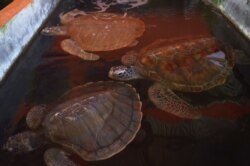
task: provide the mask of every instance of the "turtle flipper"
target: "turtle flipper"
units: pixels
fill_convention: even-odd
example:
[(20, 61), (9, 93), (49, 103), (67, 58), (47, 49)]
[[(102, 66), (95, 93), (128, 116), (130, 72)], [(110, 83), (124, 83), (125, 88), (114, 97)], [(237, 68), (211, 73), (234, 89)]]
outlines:
[(44, 159), (47, 166), (79, 166), (79, 165), (75, 163), (68, 158), (68, 153), (60, 149), (56, 148), (51, 148), (47, 150), (46, 150), (44, 154)]
[(46, 105), (41, 104), (43, 105), (34, 106), (29, 112), (26, 117), (26, 122), (29, 128), (35, 130), (33, 129), (38, 129), (36, 128), (40, 127), (42, 121), (44, 117), (46, 110), (47, 110)]
[(191, 108), (193, 107), (180, 98), (173, 92), (169, 89), (165, 88), (161, 85), (157, 83), (155, 84), (149, 88), (148, 93), (151, 100), (155, 105), (158, 108), (162, 110), (175, 115), (182, 118), (195, 119), (197, 119), (201, 117), (201, 116), (200, 112), (197, 111)]
[(39, 133), (30, 131), (24, 131), (26, 132), (19, 133), (15, 135), (8, 138), (7, 142), (3, 145), (3, 149), (9, 151), (19, 154), (26, 153), (34, 150), (38, 148), (45, 143), (45, 140), (41, 136)]
[(51, 36), (56, 35), (60, 35), (62, 36), (67, 35), (67, 34), (66, 30), (64, 26), (53, 26), (49, 27), (46, 27), (40, 32), (44, 35)]
[(126, 53), (126, 54), (122, 56), (121, 61), (124, 65), (129, 66), (134, 65), (136, 61), (137, 57), (135, 56), (139, 53), (135, 51), (130, 51)]
[(77, 56), (84, 60), (93, 61), (98, 60), (100, 57), (98, 55), (91, 53), (86, 52), (78, 46), (76, 42), (70, 39), (66, 39), (61, 42), (61, 46), (64, 51), (69, 53), (69, 54)]
[(78, 9), (75, 9), (66, 13), (61, 13), (59, 16), (60, 20), (62, 24), (66, 24), (70, 22), (78, 16), (85, 15), (87, 14), (85, 12)]
[(133, 42), (129, 44), (129, 47), (133, 47), (138, 45), (139, 41), (138, 40), (134, 40)]
[(250, 55), (247, 55), (244, 51), (235, 49), (234, 51), (236, 55), (235, 56), (235, 63), (239, 65), (249, 65), (250, 63)]

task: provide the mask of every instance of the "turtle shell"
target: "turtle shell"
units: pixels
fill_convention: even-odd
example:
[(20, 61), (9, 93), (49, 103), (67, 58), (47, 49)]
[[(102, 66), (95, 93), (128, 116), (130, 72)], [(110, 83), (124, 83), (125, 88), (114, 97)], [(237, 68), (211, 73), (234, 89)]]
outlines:
[(134, 88), (127, 84), (123, 83), (106, 81), (106, 82), (89, 83), (75, 88), (71, 90), (61, 97), (55, 105), (54, 104), (46, 116), (43, 125), (46, 135), (54, 142), (59, 144), (76, 153), (87, 161), (100, 160), (108, 158), (114, 155), (122, 150), (132, 141), (139, 129), (142, 117), (141, 108), (141, 103), (139, 97)]
[(113, 50), (125, 47), (129, 45), (132, 45), (136, 38), (140, 37), (143, 33), (145, 31), (145, 27), (144, 22), (139, 19), (129, 16), (125, 16), (117, 14), (111, 13), (94, 13), (92, 14), (80, 15), (67, 24), (66, 25), (68, 35), (79, 44), (82, 49), (88, 51), (106, 51)]
[(176, 90), (190, 92), (198, 92), (210, 89), (216, 86), (223, 84), (226, 80), (231, 71), (232, 65), (232, 61), (233, 53), (232, 49), (227, 48), (221, 43), (213, 37), (209, 37), (205, 38), (200, 37), (198, 38), (178, 38), (170, 40), (168, 39), (161, 39), (147, 46), (140, 51), (136, 65), (139, 71), (149, 78), (154, 80), (160, 82), (167, 87), (173, 90)]

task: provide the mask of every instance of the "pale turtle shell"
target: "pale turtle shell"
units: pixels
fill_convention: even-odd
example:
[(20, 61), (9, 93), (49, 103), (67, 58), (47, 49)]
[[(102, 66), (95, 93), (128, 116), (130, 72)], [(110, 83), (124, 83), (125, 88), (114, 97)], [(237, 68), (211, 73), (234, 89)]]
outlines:
[(107, 81), (105, 82), (89, 83), (72, 89), (60, 98), (56, 104), (52, 106), (43, 123), (46, 135), (54, 142), (59, 144), (76, 153), (87, 161), (100, 160), (108, 158), (116, 154), (125, 148), (133, 139), (136, 135), (140, 127), (142, 117), (141, 108), (141, 104), (139, 96), (133, 87), (124, 83)]
[(83, 50), (88, 51), (106, 51), (118, 49), (131, 45), (135, 42), (135, 39), (139, 37), (144, 33), (145, 29), (144, 22), (137, 18), (129, 16), (125, 16), (113, 13), (90, 13), (92, 14), (81, 15), (75, 18), (70, 22), (65, 25), (68, 34)]

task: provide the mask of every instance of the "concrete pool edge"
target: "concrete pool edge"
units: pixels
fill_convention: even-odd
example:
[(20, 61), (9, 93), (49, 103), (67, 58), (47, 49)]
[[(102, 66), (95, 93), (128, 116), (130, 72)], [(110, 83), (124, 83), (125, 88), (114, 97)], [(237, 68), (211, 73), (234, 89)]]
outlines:
[(57, 6), (61, 0), (34, 0), (24, 8), (3, 26), (0, 29), (0, 83), (1, 83), (12, 66), (24, 49), (29, 43), (33, 37), (50, 14)]
[(238, 1), (232, 0), (202, 0), (204, 3), (212, 6), (215, 8), (227, 18), (250, 42), (250, 1), (248, 0), (236, 0)]

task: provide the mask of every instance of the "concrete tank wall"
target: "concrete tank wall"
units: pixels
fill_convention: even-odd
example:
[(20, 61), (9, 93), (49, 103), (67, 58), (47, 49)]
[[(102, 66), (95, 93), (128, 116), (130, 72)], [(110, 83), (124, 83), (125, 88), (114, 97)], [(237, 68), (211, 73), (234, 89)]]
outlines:
[(0, 82), (1, 82), (10, 68), (21, 53), (31, 40), (34, 35), (45, 20), (48, 16), (54, 9), (56, 7), (60, 0), (34, 0), (26, 6), (14, 16), (5, 24), (0, 27)]
[(237, 29), (250, 40), (250, 0), (203, 0), (203, 2), (207, 3), (213, 6), (219, 10), (225, 17), (233, 23)]

